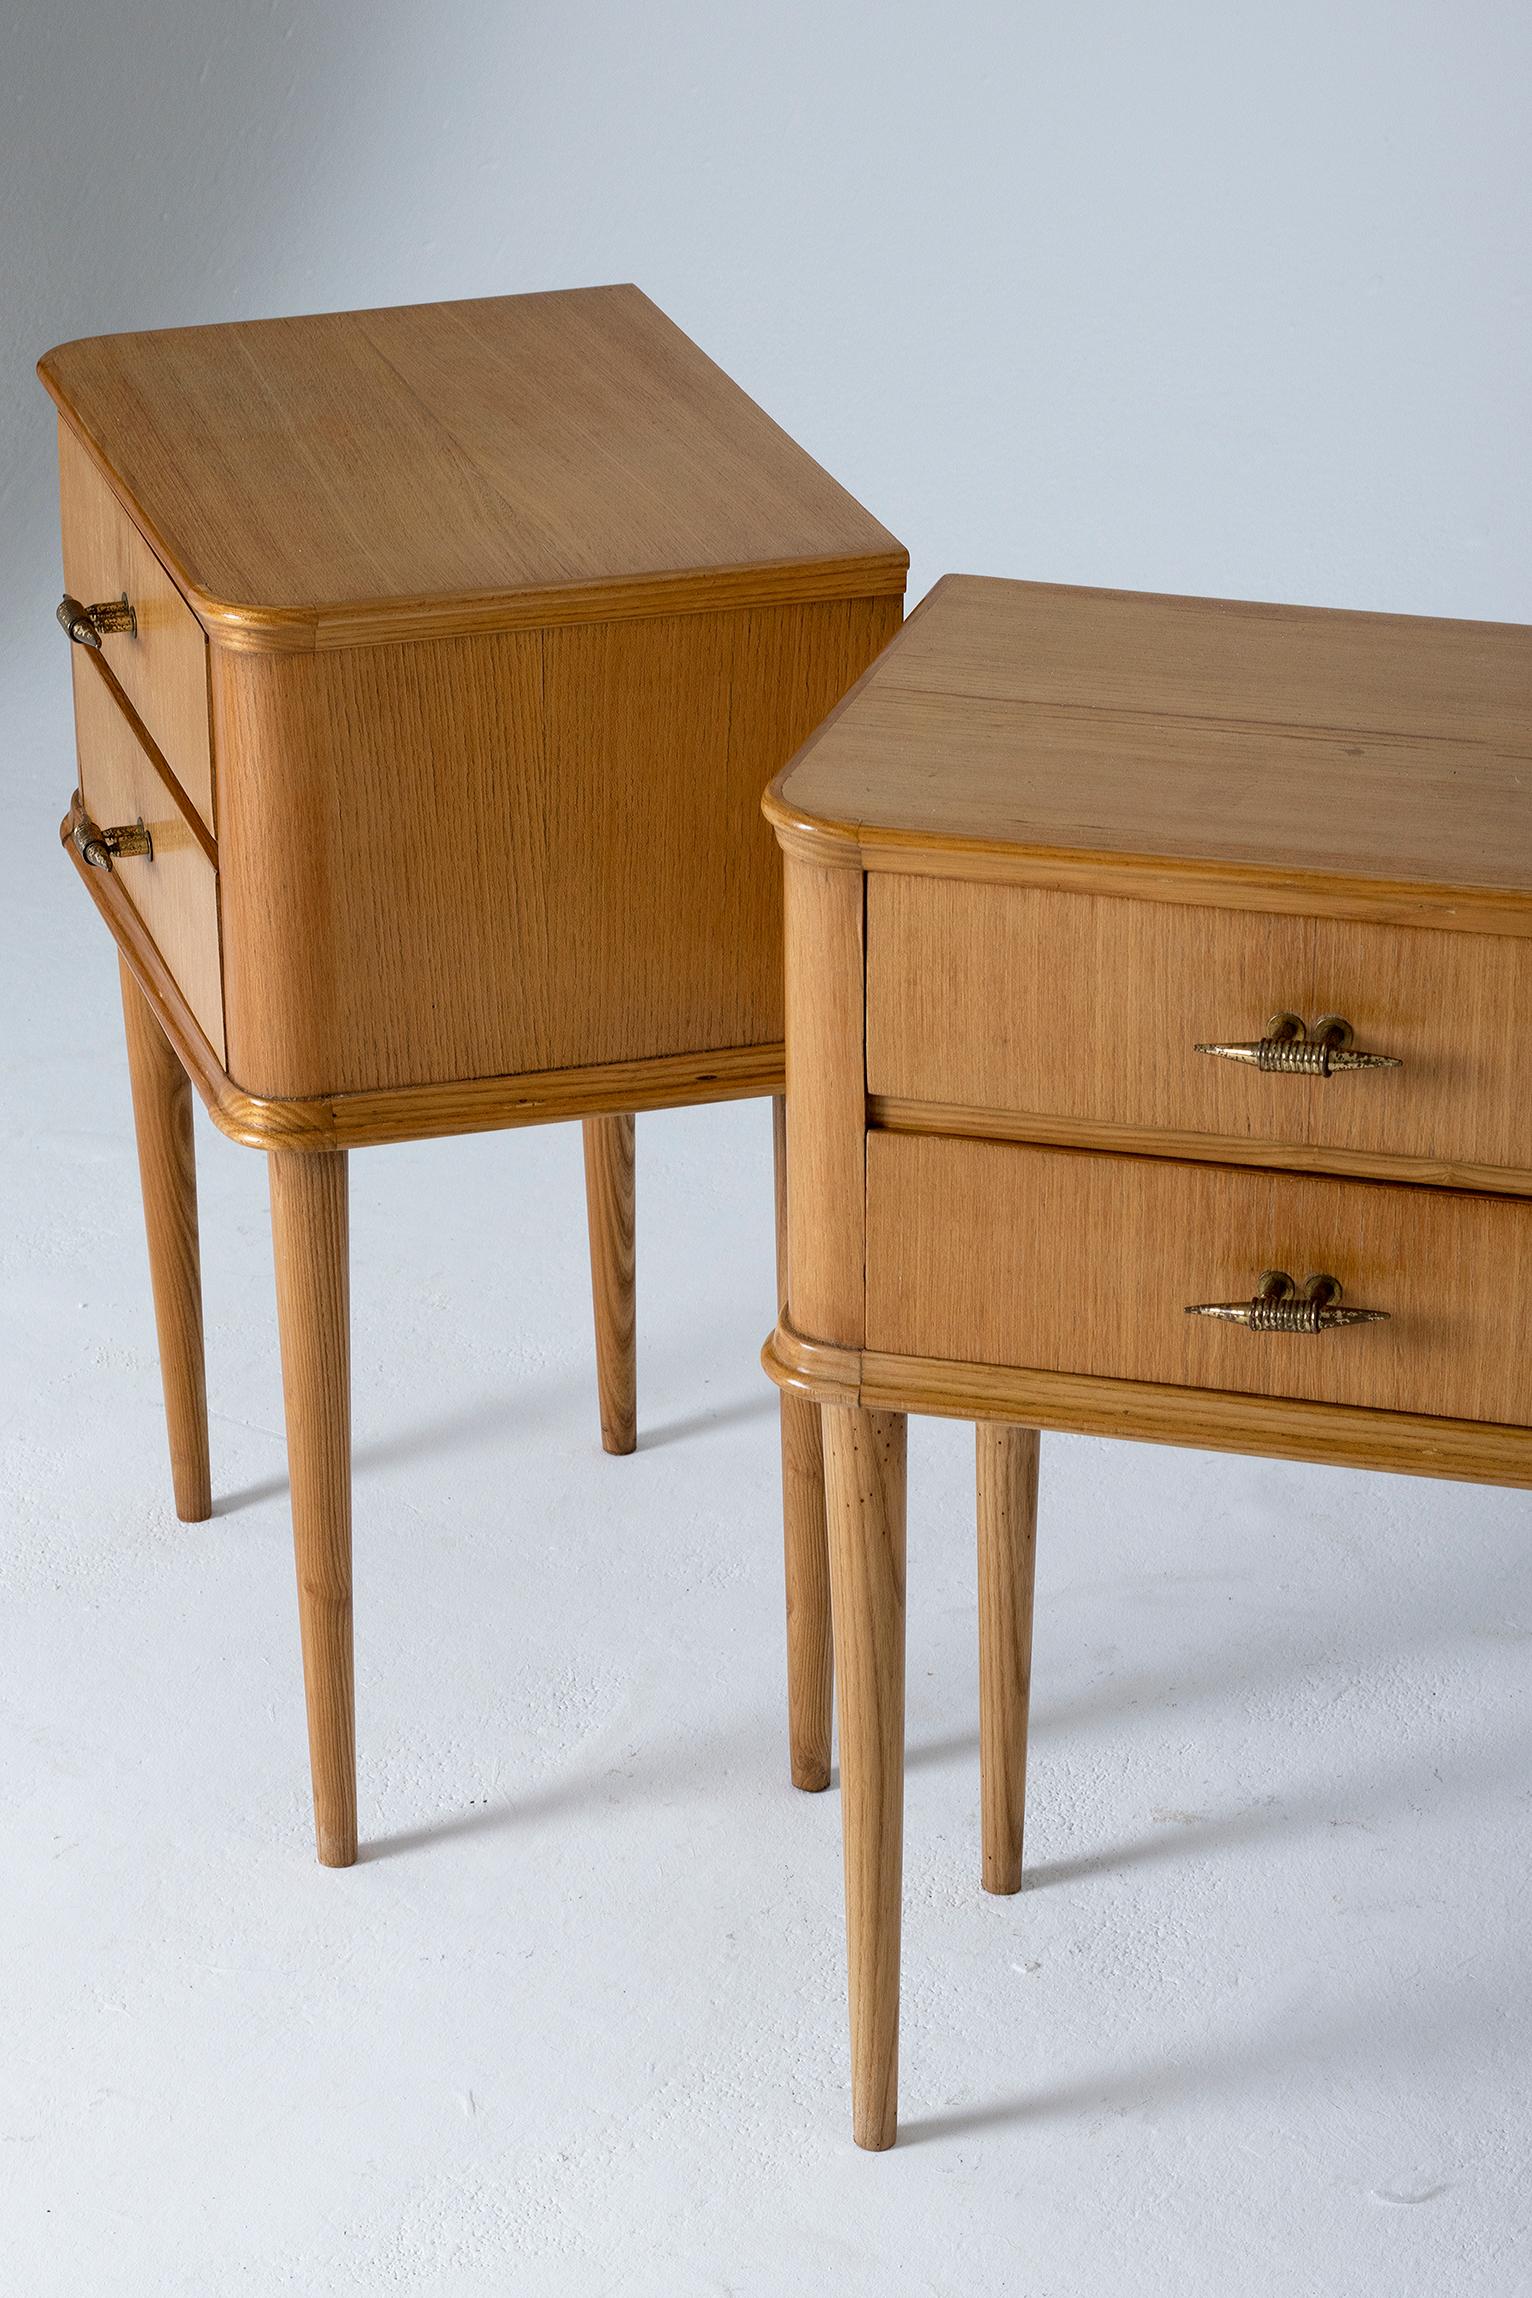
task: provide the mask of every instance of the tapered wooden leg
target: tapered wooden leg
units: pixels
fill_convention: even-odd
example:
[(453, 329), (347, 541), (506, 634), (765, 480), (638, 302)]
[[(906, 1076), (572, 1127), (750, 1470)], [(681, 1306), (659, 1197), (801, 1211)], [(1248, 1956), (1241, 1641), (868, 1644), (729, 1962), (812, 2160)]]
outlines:
[(983, 1888), (997, 1894), (1015, 1893), (1021, 1886), (1032, 1633), (1039, 1439), (1036, 1429), (982, 1421), (976, 1426), (977, 1470), (980, 1753)]
[[(827, 1788), (830, 1776), (833, 1675), (829, 1566), (825, 1510), (824, 1466), (818, 1408), (810, 1399), (782, 1390), (779, 1399), (783, 1504), (790, 1773), (794, 1786), (809, 1792)], [(773, 1133), (776, 1192), (777, 1279), (779, 1306), (787, 1306), (787, 1271), (785, 1099), (773, 1099)]]
[(903, 1415), (830, 1404), (822, 1408), (840, 1729), (840, 1774), (845, 1875), (854, 2139), (866, 2149), (891, 2147), (896, 2134), (904, 1748), (906, 1425)]
[(318, 1856), (329, 1867), (354, 1862), (357, 1845), (351, 1570), (351, 1480), (347, 1160), (343, 1153), (271, 1152), (268, 1158), (295, 1551)]
[(629, 1454), (636, 1449), (635, 1120), (630, 1113), (584, 1119), (583, 1134), (600, 1417), (603, 1448), (612, 1454)]
[(211, 1501), (202, 1304), (191, 1093), (188, 1077), (126, 963), (120, 962), (125, 1029), (175, 1504), (178, 1516), (189, 1523), (206, 1520), (211, 1515)]
[(794, 1786), (809, 1793), (826, 1789), (830, 1780), (833, 1671), (828, 1545), (826, 1536), (824, 1470), (819, 1409), (811, 1400), (783, 1391), (779, 1403), (783, 1502), (790, 1774)]

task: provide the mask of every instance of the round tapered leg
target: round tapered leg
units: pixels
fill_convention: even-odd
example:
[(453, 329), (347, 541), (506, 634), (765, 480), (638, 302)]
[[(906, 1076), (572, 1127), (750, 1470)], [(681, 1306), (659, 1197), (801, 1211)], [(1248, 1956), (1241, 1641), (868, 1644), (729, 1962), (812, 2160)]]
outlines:
[(179, 1518), (190, 1523), (210, 1517), (211, 1501), (203, 1322), (191, 1091), (188, 1077), (126, 963), (120, 960), (124, 1021), (175, 1504)]
[(840, 1728), (840, 1776), (844, 1851), (854, 2139), (863, 2148), (881, 2151), (895, 2142), (897, 2114), (904, 1732), (906, 1425), (903, 1415), (830, 1404), (822, 1407)]
[(980, 1747), (983, 1887), (992, 1893), (1015, 1893), (1021, 1886), (1032, 1635), (1039, 1436), (1035, 1429), (982, 1421), (976, 1425), (977, 1475)]
[(600, 1419), (603, 1448), (613, 1454), (630, 1454), (636, 1449), (635, 1119), (630, 1113), (584, 1119), (583, 1136)]
[(779, 1399), (784, 1527), (790, 1773), (793, 1785), (806, 1792), (818, 1792), (829, 1786), (834, 1671), (823, 1455), (819, 1408), (810, 1400), (783, 1390)]
[[(823, 1456), (818, 1407), (810, 1400), (783, 1390), (779, 1400), (783, 1504), (790, 1774), (795, 1787), (811, 1792), (826, 1789), (830, 1779), (833, 1682), (831, 1612)], [(787, 1265), (785, 1100), (778, 1095), (773, 1102), (778, 1298), (784, 1308), (787, 1301)]]
[(347, 1161), (343, 1153), (271, 1152), (269, 1174), (296, 1565), (318, 1857), (330, 1867), (354, 1862), (357, 1846), (351, 1559), (351, 1479)]

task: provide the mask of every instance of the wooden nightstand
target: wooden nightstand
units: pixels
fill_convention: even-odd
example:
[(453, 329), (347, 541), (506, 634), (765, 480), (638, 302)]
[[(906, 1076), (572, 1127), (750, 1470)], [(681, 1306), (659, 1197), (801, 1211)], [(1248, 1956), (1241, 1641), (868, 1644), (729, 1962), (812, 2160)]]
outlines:
[[(118, 945), (177, 1505), (187, 1520), (211, 1513), (189, 1077), (224, 1133), (268, 1152), (319, 1857), (346, 1865), (357, 1847), (352, 1676), (346, 1151), (353, 1146), (563, 1118), (584, 1119), (603, 1441), (633, 1448), (633, 1112), (782, 1090), (779, 869), (758, 808), (766, 782), (898, 627), (906, 553), (634, 287), (95, 338), (51, 351), (39, 371), (60, 412), (65, 603), (73, 656), (80, 781), (64, 842)], [(807, 1579), (790, 1655), (795, 1771), (809, 1785), (828, 1764), (828, 1653), (812, 1413), (800, 1403), (783, 1427)]]
[(1020, 1887), (1038, 1427), (1532, 1486), (1532, 1203), (1532, 630), (948, 578), (774, 786), (766, 805), (786, 855), (790, 1287), (767, 1369), (824, 1408), (846, 1865), (855, 2136), (869, 2148), (893, 2143), (896, 2109), (903, 1728), (904, 1414), (917, 1410), (977, 1420), (983, 1874), (992, 1891)]

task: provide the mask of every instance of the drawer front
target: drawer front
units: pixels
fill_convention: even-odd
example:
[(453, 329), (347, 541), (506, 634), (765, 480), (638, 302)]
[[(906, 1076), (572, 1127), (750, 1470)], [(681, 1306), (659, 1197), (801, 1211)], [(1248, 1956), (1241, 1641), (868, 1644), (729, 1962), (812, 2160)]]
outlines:
[(135, 611), (136, 631), (103, 635), (101, 655), (209, 830), (214, 828), (211, 764), (207, 644), (201, 625), (78, 441), (62, 424), (59, 435), (64, 576), (69, 593), (87, 605), (126, 596)]
[(225, 1061), (216, 873), (194, 832), (107, 687), (88, 662), (80, 664), (74, 681), (80, 789), (88, 813), (102, 827), (129, 825), (141, 819), (152, 835), (152, 857), (125, 857), (116, 863), (117, 882), (148, 932), (222, 1066)]
[[(868, 879), (868, 1084), (874, 1095), (1043, 1119), (1488, 1168), (1532, 1175), (1532, 939), (1234, 911), (878, 873)], [(1258, 1041), (1278, 1011), (1346, 1017), (1361, 1048), (1398, 1057), (1404, 1066), (1316, 1078), (1272, 1073), (1195, 1051), (1197, 1044)]]
[[(1532, 1204), (1509, 1198), (934, 1136), (873, 1134), (868, 1137), (867, 1348), (875, 1351), (1523, 1425), (1531, 1424)], [(1346, 1305), (1388, 1310), (1391, 1321), (1310, 1335), (1268, 1334), (1185, 1314), (1188, 1304), (1250, 1300), (1265, 1269), (1338, 1278)]]

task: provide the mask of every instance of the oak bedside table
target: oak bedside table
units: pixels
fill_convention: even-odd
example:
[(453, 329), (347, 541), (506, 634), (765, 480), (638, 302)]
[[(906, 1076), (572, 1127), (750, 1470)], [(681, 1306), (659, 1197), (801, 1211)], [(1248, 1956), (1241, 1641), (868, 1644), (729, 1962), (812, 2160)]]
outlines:
[[(118, 946), (177, 1508), (189, 1520), (211, 1513), (189, 1078), (223, 1133), (268, 1152), (318, 1856), (345, 1865), (357, 1848), (352, 1667), (346, 1151), (351, 1147), (562, 1118), (584, 1120), (603, 1441), (633, 1448), (633, 1112), (782, 1090), (779, 866), (758, 807), (764, 785), (898, 626), (907, 560), (901, 547), (632, 286), (102, 338), (64, 345), (39, 364), (60, 416), (66, 628), (72, 647), (80, 780), (64, 843)], [(828, 1659), (821, 1593), (823, 1534), (811, 1409), (799, 1403), (783, 1434), (811, 1590), (790, 1655), (793, 1711), (825, 1719), (797, 1768), (826, 1765)]]
[(895, 2138), (903, 1759), (905, 1417), (912, 1410), (978, 1422), (981, 1805), (985, 1886), (1020, 1888), (1039, 1427), (1532, 1487), (1532, 1038), (1532, 629), (946, 579), (773, 788), (766, 807), (786, 854), (789, 1288), (765, 1361), (778, 1382), (823, 1406), (839, 1702), (855, 2138), (876, 2149)]

